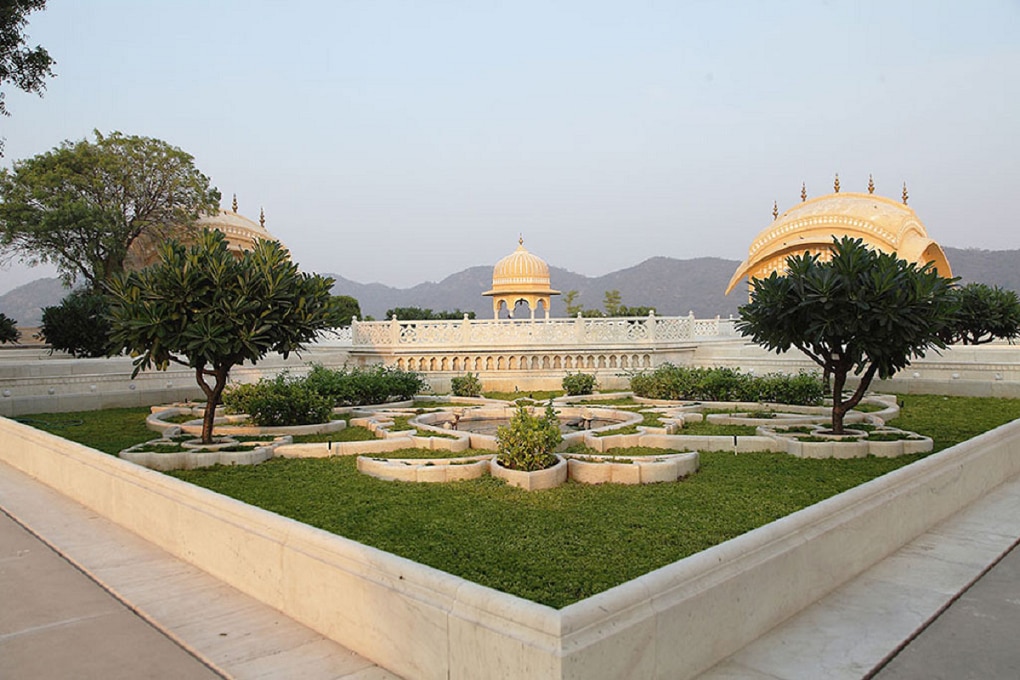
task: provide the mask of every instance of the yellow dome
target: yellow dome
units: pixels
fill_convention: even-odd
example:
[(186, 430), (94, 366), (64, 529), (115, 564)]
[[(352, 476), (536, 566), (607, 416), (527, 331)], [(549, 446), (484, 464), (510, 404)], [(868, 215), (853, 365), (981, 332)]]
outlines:
[[(257, 240), (278, 240), (263, 226), (241, 215), (234, 210), (219, 209), (215, 214), (202, 216), (194, 223), (197, 229), (215, 229), (224, 234), (227, 240), (228, 249), (236, 253), (252, 249)], [(164, 239), (161, 235), (143, 233), (132, 244), (125, 259), (125, 269), (136, 270), (153, 264), (158, 258), (159, 247)]]
[(928, 236), (925, 228), (913, 210), (903, 203), (869, 193), (834, 193), (804, 201), (783, 213), (752, 242), (747, 259), (739, 265), (726, 290), (727, 295), (742, 279), (766, 278), (774, 271), (784, 272), (787, 257), (808, 251), (826, 257), (834, 237), (860, 238), (868, 245), (881, 251), (896, 253), (899, 258), (922, 265), (931, 262), (941, 276), (952, 277), (951, 269), (942, 248)]
[(494, 312), (497, 316), (502, 302), (511, 312), (519, 301), (527, 303), (533, 314), (539, 303), (544, 305), (546, 316), (549, 316), (550, 297), (560, 292), (552, 289), (549, 268), (545, 261), (527, 251), (523, 245), (523, 239), (519, 239), (519, 247), (514, 252), (500, 260), (495, 266), (493, 271), (492, 288), (482, 294), (493, 297)]

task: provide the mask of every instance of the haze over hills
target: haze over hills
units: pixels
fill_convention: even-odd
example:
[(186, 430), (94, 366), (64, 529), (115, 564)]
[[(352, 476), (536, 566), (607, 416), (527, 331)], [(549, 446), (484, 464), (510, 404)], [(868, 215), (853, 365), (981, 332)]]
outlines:
[[(597, 277), (589, 277), (551, 266), (552, 287), (564, 293), (571, 290), (579, 291), (577, 302), (587, 308), (601, 308), (605, 291), (618, 289), (626, 306), (653, 306), (659, 315), (685, 315), (692, 310), (697, 318), (736, 315), (738, 306), (747, 301), (741, 287), (726, 297), (723, 292), (739, 261), (710, 257), (681, 260), (667, 257), (654, 257), (634, 266)], [(454, 273), (438, 282), (427, 282), (403, 289), (377, 283), (363, 284), (332, 274), (337, 281), (333, 293), (353, 296), (359, 301), (363, 314), (382, 320), (387, 309), (398, 307), (417, 307), (446, 310), (474, 311), (479, 318), (491, 318), (491, 301), (481, 294), (491, 286), (492, 265), (479, 265)], [(964, 283), (979, 282), (1020, 291), (1020, 250), (994, 251), (945, 247), (945, 252), (955, 274)], [(22, 327), (39, 325), (42, 307), (57, 304), (67, 292), (56, 278), (45, 278), (20, 286), (0, 297), (0, 312), (17, 320)], [(565, 316), (565, 304), (561, 295), (553, 297), (552, 316)]]

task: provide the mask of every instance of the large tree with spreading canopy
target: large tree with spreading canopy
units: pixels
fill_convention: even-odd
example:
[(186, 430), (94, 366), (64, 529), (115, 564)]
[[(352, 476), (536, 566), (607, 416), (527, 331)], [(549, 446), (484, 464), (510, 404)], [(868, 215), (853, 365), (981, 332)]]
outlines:
[[(946, 348), (945, 333), (954, 323), (958, 303), (952, 289), (954, 280), (939, 276), (930, 264), (922, 266), (900, 259), (894, 254), (871, 249), (860, 240), (844, 237), (833, 242), (829, 261), (807, 252), (787, 259), (786, 273), (773, 272), (768, 278), (752, 278), (750, 302), (741, 307), (736, 329), (767, 349), (782, 353), (795, 346), (832, 377), (832, 431), (841, 435), (845, 413), (859, 403), (875, 377), (888, 378), (909, 364), (912, 357), (923, 357), (927, 350)], [(859, 376), (857, 388), (847, 397), (843, 397), (847, 379), (851, 372)]]
[(115, 350), (123, 350), (135, 356), (133, 377), (145, 369), (165, 370), (172, 362), (194, 369), (196, 380), (206, 397), (202, 439), (206, 444), (212, 441), (215, 410), (226, 384), (231, 368), (246, 361), (255, 363), (271, 352), (286, 356), (298, 351), (320, 331), (340, 324), (341, 303), (329, 293), (334, 279), (300, 272), (279, 242), (263, 240), (237, 258), (229, 249), (222, 233), (207, 229), (189, 247), (172, 240), (163, 247), (159, 262), (140, 271), (115, 275), (108, 286), (111, 298), (111, 340)]

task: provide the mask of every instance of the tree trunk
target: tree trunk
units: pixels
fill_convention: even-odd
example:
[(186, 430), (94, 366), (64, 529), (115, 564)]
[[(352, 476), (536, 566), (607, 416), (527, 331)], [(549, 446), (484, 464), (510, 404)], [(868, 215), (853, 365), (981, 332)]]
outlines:
[[(212, 444), (216, 408), (220, 401), (226, 382), (229, 371), (229, 367), (218, 367), (210, 372), (201, 367), (196, 368), (196, 379), (206, 397), (206, 404), (204, 413), (201, 440), (203, 444)], [(211, 387), (205, 380), (206, 374), (214, 377), (214, 382)]]
[(847, 370), (841, 366), (836, 368), (832, 371), (833, 385), (833, 404), (831, 422), (831, 429), (834, 434), (841, 435), (844, 433), (844, 418), (847, 408), (842, 399), (842, 393), (845, 385), (847, 373)]

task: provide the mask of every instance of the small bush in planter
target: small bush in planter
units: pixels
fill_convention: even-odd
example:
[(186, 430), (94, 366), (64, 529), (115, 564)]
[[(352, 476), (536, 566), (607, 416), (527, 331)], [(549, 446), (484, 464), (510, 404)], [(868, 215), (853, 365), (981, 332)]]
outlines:
[(454, 396), (465, 397), (477, 397), (481, 395), (482, 391), (482, 386), (481, 382), (477, 376), (470, 372), (463, 376), (458, 376), (451, 379), (451, 390)]
[(224, 393), (223, 402), (227, 411), (234, 413), (248, 413), (253, 424), (260, 426), (284, 426), (314, 424), (328, 422), (332, 409), (330, 401), (309, 388), (303, 380), (293, 380), (282, 374), (272, 379), (262, 379), (258, 383), (235, 386)]
[(562, 386), (568, 396), (585, 395), (592, 394), (597, 385), (596, 377), (592, 374), (579, 373), (569, 373), (562, 379)]
[(550, 467), (557, 462), (553, 452), (562, 439), (558, 420), (550, 402), (546, 407), (544, 416), (533, 416), (525, 405), (518, 405), (517, 411), (508, 425), (497, 428), (498, 463), (505, 468), (528, 472), (540, 470)]

